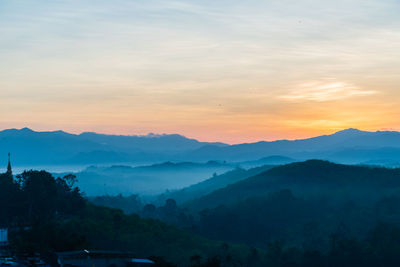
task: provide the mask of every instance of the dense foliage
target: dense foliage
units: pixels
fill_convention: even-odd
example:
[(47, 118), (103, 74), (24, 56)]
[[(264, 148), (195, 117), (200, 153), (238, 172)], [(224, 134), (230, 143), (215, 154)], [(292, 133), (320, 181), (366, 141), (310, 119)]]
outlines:
[(400, 170), (340, 165), (322, 161), (308, 161), (277, 167), (223, 188), (181, 206), (173, 199), (167, 199), (164, 204), (158, 207), (152, 204), (143, 205), (137, 196), (124, 197), (120, 195), (90, 198), (95, 204), (122, 207), (128, 214), (119, 209), (98, 206), (88, 202), (74, 185), (77, 178), (71, 175), (56, 179), (45, 171), (26, 171), (14, 180), (11, 175), (5, 174), (0, 176), (1, 225), (11, 228), (11, 246), (16, 253), (30, 253), (39, 252), (46, 256), (49, 252), (82, 249), (101, 249), (135, 252), (138, 256), (152, 258), (162, 266), (260, 266), (400, 266)]
[[(172, 205), (174, 200), (168, 200), (164, 206), (158, 207), (147, 205), (142, 212), (142, 216), (150, 216), (191, 229), (197, 233), (210, 238), (229, 242), (244, 243), (248, 245), (267, 249), (267, 261), (272, 266), (398, 266), (400, 259), (400, 238), (399, 234), (400, 220), (400, 170), (359, 166), (351, 166), (335, 164), (328, 162), (314, 160), (277, 167), (229, 186), (187, 203), (181, 207)], [(169, 206), (170, 213), (162, 212)], [(191, 219), (189, 228), (187, 218)]]
[(115, 196), (108, 195), (92, 197), (89, 197), (88, 200), (92, 203), (99, 206), (104, 206), (123, 210), (125, 214), (135, 214), (139, 213), (143, 206), (143, 204), (138, 195), (123, 196), (122, 194), (119, 194)]
[(9, 227), (11, 248), (16, 254), (37, 253), (48, 256), (51, 252), (87, 249), (115, 250), (132, 252), (141, 257), (150, 257), (163, 266), (169, 266), (166, 262), (172, 262), (179, 265), (209, 266), (213, 264), (244, 265), (250, 255), (255, 250), (247, 246), (229, 245), (225, 243), (209, 240), (154, 219), (142, 219), (137, 215), (126, 215), (121, 210), (98, 206), (88, 203), (74, 184), (76, 180), (76, 176), (70, 175), (55, 179), (51, 174), (44, 171), (27, 171), (17, 177), (16, 182), (11, 175), (1, 175), (0, 180), (1, 200), (0, 207), (3, 214), (1, 218), (4, 227)]
[(80, 213), (84, 207), (85, 201), (77, 187), (73, 187), (76, 177), (72, 175), (67, 175), (62, 178), (55, 179), (52, 175), (44, 171), (25, 171), (14, 180), (12, 176), (8, 174), (4, 174), (0, 175), (0, 212), (4, 215), (0, 217), (0, 223), (4, 226), (13, 226), (30, 225), (52, 220), (56, 218), (60, 218), (66, 216), (76, 215)]

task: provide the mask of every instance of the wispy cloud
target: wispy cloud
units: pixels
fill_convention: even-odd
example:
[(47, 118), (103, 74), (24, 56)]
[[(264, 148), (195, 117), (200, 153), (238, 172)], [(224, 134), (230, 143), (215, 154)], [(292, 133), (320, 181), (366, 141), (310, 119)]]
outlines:
[(378, 93), (377, 91), (373, 90), (364, 90), (352, 84), (347, 83), (343, 82), (312, 82), (308, 83), (302, 84), (295, 89), (290, 91), (286, 94), (280, 96), (280, 98), (289, 101), (297, 102), (300, 101), (313, 101), (320, 102), (336, 100), (348, 98), (358, 96), (365, 96), (372, 95)]
[[(350, 126), (368, 129), (397, 126), (399, 117), (400, 51), (400, 0), (338, 0), (334, 1), (300, 0), (263, 1), (159, 0), (104, 0), (38, 1), (19, 0), (0, 2), (0, 100), (2, 98), (0, 128), (9, 126), (4, 118), (12, 118), (13, 126), (38, 125), (47, 129), (61, 128), (76, 131), (100, 131), (112, 128), (122, 133), (175, 132), (211, 140), (219, 135), (222, 140), (242, 140), (247, 134), (256, 140), (274, 137), (292, 137), (316, 129), (337, 129)], [(385, 116), (376, 112), (381, 109), (386, 111)]]

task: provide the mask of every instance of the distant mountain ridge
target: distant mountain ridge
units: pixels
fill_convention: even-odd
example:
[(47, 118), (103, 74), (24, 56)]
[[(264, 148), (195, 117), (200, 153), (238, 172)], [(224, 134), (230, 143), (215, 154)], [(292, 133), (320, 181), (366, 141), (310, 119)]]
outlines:
[[(306, 139), (292, 140), (263, 141), (255, 143), (246, 143), (222, 147), (210, 146), (204, 146), (191, 153), (191, 157), (200, 159), (210, 157), (217, 160), (234, 160), (238, 158), (242, 160), (252, 160), (275, 155), (281, 155), (300, 160), (313, 159), (313, 158), (329, 160), (346, 163), (356, 163), (364, 161), (382, 159), (382, 155), (375, 155), (373, 151), (387, 148), (396, 149), (400, 149), (400, 133), (393, 131), (386, 131), (368, 132), (355, 129), (348, 129), (329, 135), (324, 135)], [(345, 154), (347, 150), (368, 150), (373, 152), (366, 158), (364, 152), (354, 153), (352, 160), (344, 159), (338, 152)], [(400, 152), (394, 155), (394, 157), (400, 157)]]
[(274, 156), (279, 156), (299, 160), (314, 159), (324, 159), (344, 163), (381, 162), (384, 166), (386, 161), (391, 163), (400, 161), (400, 133), (393, 131), (384, 131), (370, 132), (351, 129), (340, 131), (330, 135), (324, 135), (306, 139), (290, 140), (264, 141), (231, 145), (215, 142), (202, 142), (176, 134), (151, 134), (144, 136), (109, 135), (93, 133), (72, 134), (63, 131), (37, 132), (27, 128), (21, 129), (11, 129), (0, 131), (0, 154), (12, 153), (14, 162), (19, 165), (40, 164), (83, 164), (141, 162), (190, 161), (205, 162), (211, 160), (237, 162), (256, 161), (263, 158)]
[(38, 132), (27, 128), (21, 129), (11, 129), (0, 131), (0, 154), (4, 154), (10, 152), (13, 154), (13, 161), (20, 165), (29, 164), (85, 164), (106, 163), (125, 162), (148, 161), (163, 161), (168, 160), (174, 155), (182, 152), (199, 148), (205, 145), (212, 145), (217, 147), (227, 145), (222, 143), (212, 143), (200, 142), (194, 139), (190, 139), (177, 134), (164, 134), (160, 135), (150, 134), (145, 136), (109, 135), (93, 133), (72, 134), (61, 131)]

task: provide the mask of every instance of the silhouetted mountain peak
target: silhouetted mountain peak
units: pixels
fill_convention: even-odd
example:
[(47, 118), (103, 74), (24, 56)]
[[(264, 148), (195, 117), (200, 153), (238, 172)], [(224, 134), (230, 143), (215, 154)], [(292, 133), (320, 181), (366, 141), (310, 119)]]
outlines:
[(27, 127), (23, 127), (25, 128), (18, 129), (14, 128), (1, 131), (0, 132), (1, 133), (8, 135), (16, 135), (14, 136), (21, 135), (25, 136), (34, 135), (50, 134), (59, 135), (72, 135), (68, 133), (61, 130), (53, 131), (35, 131)]
[(355, 128), (347, 128), (349, 129), (342, 130), (335, 133), (334, 135), (350, 136), (354, 136), (355, 135), (368, 133), (369, 132), (359, 130)]
[(22, 128), (18, 131), (25, 132), (35, 132), (33, 130), (27, 127), (23, 127), (25, 128)]
[(6, 129), (2, 131), (0, 131), (0, 135), (4, 137), (14, 137), (18, 136), (20, 137), (33, 135), (36, 132), (30, 129), (25, 127), (25, 128), (18, 129), (14, 128), (10, 129)]
[(20, 129), (13, 128), (9, 129), (6, 129), (0, 132), (4, 133), (33, 133), (34, 131), (29, 128), (25, 127)]
[[(382, 159), (398, 159), (400, 152), (400, 133), (387, 131), (369, 132), (352, 128), (340, 131), (333, 134), (315, 137), (301, 140), (248, 143), (233, 145), (218, 143), (203, 142), (176, 134), (122, 135), (110, 135), (94, 133), (83, 133), (78, 135), (61, 131), (49, 131), (45, 132), (35, 131), (27, 128), (0, 131), (0, 153), (7, 153), (11, 150), (15, 156), (16, 162), (23, 164), (38, 162), (42, 164), (69, 163), (76, 163), (78, 159), (90, 160), (90, 164), (97, 162), (105, 163), (108, 159), (110, 163), (123, 162), (133, 162), (140, 161), (144, 162), (177, 161), (207, 161), (211, 159), (221, 161), (247, 162), (262, 159), (254, 164), (278, 164), (292, 162), (291, 158), (302, 160), (313, 158), (328, 159), (336, 162), (349, 163), (357, 163)], [(382, 148), (391, 148), (392, 154), (383, 154)], [(96, 158), (96, 151), (106, 151), (101, 158)], [(278, 155), (288, 157), (279, 159), (267, 157)]]

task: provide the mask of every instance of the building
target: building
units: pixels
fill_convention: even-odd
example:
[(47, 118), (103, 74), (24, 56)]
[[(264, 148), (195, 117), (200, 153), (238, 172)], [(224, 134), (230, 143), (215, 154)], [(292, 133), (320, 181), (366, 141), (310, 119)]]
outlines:
[(10, 157), (11, 155), (12, 154), (8, 153), (8, 160), (7, 171), (4, 173), (0, 173), (0, 182), (3, 182), (10, 183), (14, 182), (13, 177), (12, 169), (11, 165), (11, 161)]
[(10, 160), (11, 155), (12, 154), (8, 153), (8, 163), (7, 170), (6, 174), (12, 177), (12, 171), (11, 162), (11, 158)]
[(129, 253), (113, 251), (91, 250), (78, 250), (80, 251), (63, 252), (57, 253), (57, 261), (60, 267), (114, 267), (120, 267), (141, 266), (145, 267), (148, 266), (152, 266), (156, 263), (148, 259), (142, 259), (136, 258), (133, 254)]

